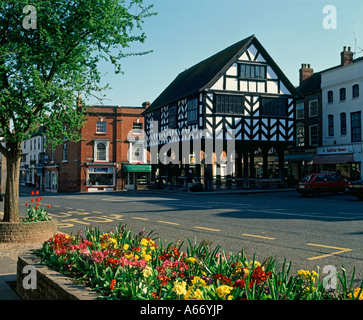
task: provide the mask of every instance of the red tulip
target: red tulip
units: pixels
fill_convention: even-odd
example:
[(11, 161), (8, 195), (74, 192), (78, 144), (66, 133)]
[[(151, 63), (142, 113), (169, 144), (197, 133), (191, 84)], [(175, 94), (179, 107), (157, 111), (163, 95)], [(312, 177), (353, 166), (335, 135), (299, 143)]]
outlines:
[(28, 206), (28, 203), (26, 203), (25, 206)]
[(34, 199), (31, 199), (31, 202), (34, 202)]
[(52, 206), (49, 205), (46, 207), (50, 208)]
[(39, 191), (36, 191), (35, 194), (38, 195), (39, 193)]
[(38, 208), (38, 206), (35, 206), (36, 211)]
[(34, 194), (33, 190), (30, 194), (30, 195), (34, 195)]
[(40, 201), (40, 198), (36, 198), (36, 201)]

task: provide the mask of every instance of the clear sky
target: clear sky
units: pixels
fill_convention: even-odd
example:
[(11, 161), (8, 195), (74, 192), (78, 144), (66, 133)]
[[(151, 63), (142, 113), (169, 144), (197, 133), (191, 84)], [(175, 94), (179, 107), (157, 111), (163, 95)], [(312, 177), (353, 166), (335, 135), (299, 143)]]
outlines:
[[(112, 67), (102, 64), (99, 69), (105, 74), (101, 84), (109, 83), (112, 89), (106, 91), (105, 105), (139, 106), (146, 101), (153, 102), (158, 96), (175, 78), (179, 73), (231, 45), (249, 36), (254, 34), (295, 87), (298, 85), (298, 71), (302, 63), (309, 63), (315, 72), (340, 64), (340, 53), (344, 46), (351, 47), (356, 54), (354, 58), (363, 56), (363, 0), (144, 0), (145, 4), (154, 4), (154, 9), (158, 14), (145, 20), (143, 30), (148, 37), (144, 44), (132, 44), (130, 52), (153, 50), (152, 54), (129, 57), (123, 60), (123, 68), (124, 74), (114, 75)], [(333, 12), (322, 12), (326, 6), (333, 6), (336, 10), (336, 29), (327, 29), (323, 22), (332, 26)], [(90, 100), (90, 103), (98, 104), (98, 100)]]

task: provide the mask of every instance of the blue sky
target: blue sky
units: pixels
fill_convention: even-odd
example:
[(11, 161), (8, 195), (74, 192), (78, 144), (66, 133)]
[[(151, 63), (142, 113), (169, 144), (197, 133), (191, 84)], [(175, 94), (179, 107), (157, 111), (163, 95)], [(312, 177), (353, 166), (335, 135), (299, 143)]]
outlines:
[[(351, 47), (358, 57), (363, 56), (363, 0), (143, 0), (147, 4), (154, 3), (154, 10), (159, 14), (146, 19), (142, 30), (148, 35), (145, 44), (131, 44), (130, 52), (153, 50), (149, 55), (128, 57), (122, 61), (124, 74), (114, 75), (112, 67), (106, 64), (100, 65), (100, 70), (105, 74), (101, 84), (109, 83), (112, 89), (105, 91), (106, 97), (104, 105), (139, 106), (145, 101), (153, 101), (175, 78), (179, 73), (225, 48), (249, 36), (254, 34), (293, 84), (298, 86), (298, 71), (302, 63), (310, 63), (315, 72), (340, 64), (340, 53), (344, 46)], [(336, 7), (336, 29), (327, 29), (323, 27), (323, 20), (327, 18), (327, 14), (323, 13), (323, 8), (329, 5)], [(98, 101), (93, 99), (88, 102), (98, 104)]]

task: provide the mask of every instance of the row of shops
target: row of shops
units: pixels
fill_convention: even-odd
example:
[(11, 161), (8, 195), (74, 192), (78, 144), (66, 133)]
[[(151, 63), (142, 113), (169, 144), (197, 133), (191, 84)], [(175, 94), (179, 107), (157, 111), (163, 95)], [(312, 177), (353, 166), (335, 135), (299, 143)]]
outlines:
[(126, 164), (119, 166), (113, 163), (105, 163), (97, 165), (86, 165), (81, 171), (80, 175), (73, 180), (66, 181), (62, 180), (62, 169), (60, 165), (28, 167), (22, 166), (20, 170), (20, 184), (27, 185), (31, 185), (36, 188), (50, 192), (59, 192), (76, 191), (95, 192), (102, 191), (131, 190), (143, 189), (148, 185), (150, 181), (151, 165), (136, 165)]
[[(87, 192), (124, 190), (137, 190), (144, 189), (153, 184), (156, 180), (165, 183), (180, 181), (186, 178), (186, 170), (180, 166), (171, 170), (156, 169), (153, 173), (153, 166), (149, 164), (123, 164), (119, 166), (114, 163), (89, 164), (84, 167), (78, 180), (79, 190)], [(334, 147), (319, 147), (313, 152), (301, 154), (295, 153), (285, 153), (284, 175), (289, 187), (291, 187), (306, 174), (325, 171), (336, 172), (350, 181), (358, 180), (361, 176), (362, 149), (360, 144)], [(21, 166), (20, 177), (20, 183), (30, 185), (40, 189), (52, 192), (66, 191), (63, 185), (60, 165), (46, 166), (39, 165), (29, 167)], [(236, 180), (236, 165), (234, 164), (228, 169), (226, 164), (215, 163), (212, 169), (214, 180), (227, 177)], [(278, 156), (272, 153), (268, 157), (267, 179), (274, 180), (279, 179), (279, 165)], [(261, 155), (255, 154), (254, 168), (249, 168), (250, 174), (252, 169), (253, 175), (249, 175), (250, 179), (258, 181), (264, 179), (263, 172), (263, 160)], [(205, 168), (190, 164), (187, 168), (193, 170), (193, 175), (199, 175), (203, 184)]]

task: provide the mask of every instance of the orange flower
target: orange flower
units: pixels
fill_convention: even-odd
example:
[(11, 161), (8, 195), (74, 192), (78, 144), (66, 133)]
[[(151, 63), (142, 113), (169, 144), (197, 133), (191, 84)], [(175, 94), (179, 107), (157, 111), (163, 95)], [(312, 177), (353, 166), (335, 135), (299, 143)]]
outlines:
[(114, 289), (116, 284), (116, 280), (114, 278), (111, 282), (110, 287), (111, 291), (112, 290)]

